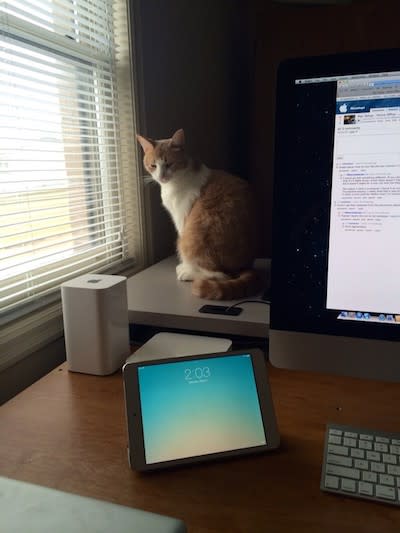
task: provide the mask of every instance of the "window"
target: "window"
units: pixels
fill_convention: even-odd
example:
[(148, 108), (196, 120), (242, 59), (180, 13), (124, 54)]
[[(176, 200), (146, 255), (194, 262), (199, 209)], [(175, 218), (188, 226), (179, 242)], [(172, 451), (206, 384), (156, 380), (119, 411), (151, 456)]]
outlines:
[[(8, 325), (2, 328), (0, 366), (25, 354), (61, 331), (59, 289), (61, 282), (86, 272), (115, 272), (136, 266), (142, 259), (142, 243), (140, 217), (141, 197), (134, 143), (134, 119), (127, 23), (128, 15), (125, 0), (7, 0), (0, 3), (0, 310), (2, 321)], [(35, 342), (14, 342), (28, 322), (35, 333)], [(33, 307), (40, 310), (32, 314)]]

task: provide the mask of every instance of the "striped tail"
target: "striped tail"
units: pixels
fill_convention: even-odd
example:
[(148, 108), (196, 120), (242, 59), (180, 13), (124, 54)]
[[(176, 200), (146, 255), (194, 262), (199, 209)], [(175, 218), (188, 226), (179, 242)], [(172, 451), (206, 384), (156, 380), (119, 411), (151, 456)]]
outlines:
[(224, 280), (204, 279), (194, 279), (192, 286), (192, 293), (197, 296), (203, 299), (216, 300), (233, 300), (247, 297), (254, 296), (262, 290), (263, 282), (261, 278), (256, 270), (245, 270), (240, 273), (238, 277)]

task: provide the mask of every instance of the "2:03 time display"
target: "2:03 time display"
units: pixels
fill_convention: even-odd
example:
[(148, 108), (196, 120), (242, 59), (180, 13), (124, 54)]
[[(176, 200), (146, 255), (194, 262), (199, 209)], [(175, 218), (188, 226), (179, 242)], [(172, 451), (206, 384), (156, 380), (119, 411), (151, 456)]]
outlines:
[(189, 382), (198, 381), (204, 381), (209, 380), (207, 379), (211, 377), (211, 372), (209, 367), (205, 366), (206, 367), (196, 367), (191, 369), (187, 368), (184, 371), (185, 376), (185, 380)]

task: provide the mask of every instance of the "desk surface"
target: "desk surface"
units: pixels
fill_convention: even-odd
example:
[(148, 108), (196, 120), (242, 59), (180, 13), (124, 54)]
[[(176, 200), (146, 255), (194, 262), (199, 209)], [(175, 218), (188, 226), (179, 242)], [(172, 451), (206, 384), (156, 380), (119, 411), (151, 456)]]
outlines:
[(122, 378), (119, 373), (108, 377), (99, 377), (70, 373), (63, 364), (0, 408), (0, 475), (31, 482), (184, 519), (190, 533), (271, 533), (288, 532), (327, 533), (387, 533), (400, 531), (400, 508), (322, 493), (319, 488), (325, 425), (328, 421), (399, 432), (400, 385), (310, 374), (270, 368), (270, 379), (282, 440), (280, 451), (273, 453), (149, 474), (139, 474), (129, 469), (127, 460)]

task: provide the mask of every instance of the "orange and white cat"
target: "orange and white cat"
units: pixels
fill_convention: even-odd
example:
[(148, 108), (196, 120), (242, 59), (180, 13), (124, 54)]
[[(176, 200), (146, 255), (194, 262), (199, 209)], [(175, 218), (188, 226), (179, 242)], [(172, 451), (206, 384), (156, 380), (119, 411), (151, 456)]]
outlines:
[(209, 299), (228, 300), (251, 296), (260, 290), (260, 280), (256, 272), (252, 267), (257, 252), (258, 240), (258, 228), (255, 203), (248, 183), (240, 178), (222, 171), (210, 169), (203, 164), (197, 162), (185, 153), (184, 144), (184, 131), (180, 129), (168, 140), (152, 140), (139, 135), (137, 137), (144, 151), (144, 167), (160, 185), (162, 202), (171, 216), (178, 234), (177, 250), (180, 261), (176, 269), (178, 280), (193, 281), (192, 292), (201, 298)]

